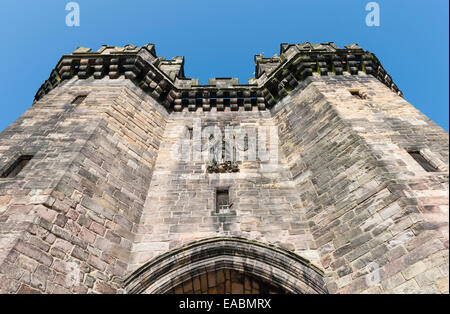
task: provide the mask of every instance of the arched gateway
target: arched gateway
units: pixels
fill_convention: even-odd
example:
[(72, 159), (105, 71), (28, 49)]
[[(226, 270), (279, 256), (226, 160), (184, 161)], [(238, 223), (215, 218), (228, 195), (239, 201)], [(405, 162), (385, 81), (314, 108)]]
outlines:
[(306, 260), (291, 252), (280, 248), (254, 241), (238, 238), (228, 238), (220, 237), (195, 242), (163, 254), (145, 264), (128, 277), (125, 282), (125, 290), (129, 293), (191, 293), (195, 294), (206, 293), (313, 293), (327, 293), (321, 271)]

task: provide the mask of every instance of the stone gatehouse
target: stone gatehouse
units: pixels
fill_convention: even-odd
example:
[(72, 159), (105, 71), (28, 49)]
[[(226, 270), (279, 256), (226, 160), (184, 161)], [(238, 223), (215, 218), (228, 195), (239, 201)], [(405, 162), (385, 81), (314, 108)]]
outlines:
[(246, 85), (233, 78), (214, 78), (205, 86), (184, 75), (184, 57), (167, 60), (157, 56), (154, 45), (116, 47), (104, 46), (96, 52), (81, 47), (69, 55), (63, 56), (37, 93), (33, 105), (0, 135), (0, 293), (444, 293), (448, 293), (448, 203), (448, 134), (406, 101), (375, 55), (354, 44), (340, 48), (332, 43), (316, 44), (281, 44), (280, 54), (271, 58), (255, 55), (255, 75)]

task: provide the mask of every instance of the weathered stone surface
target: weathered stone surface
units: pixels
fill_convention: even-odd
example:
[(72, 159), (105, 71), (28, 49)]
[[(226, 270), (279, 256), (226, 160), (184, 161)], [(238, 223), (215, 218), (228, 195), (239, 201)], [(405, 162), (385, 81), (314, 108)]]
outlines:
[[(241, 265), (224, 252), (224, 269), (207, 264), (204, 271), (174, 282), (169, 292), (284, 292), (296, 283), (268, 282), (254, 276), (258, 272), (268, 274), (274, 269), (261, 258), (252, 260), (255, 246), (281, 250), (289, 263), (290, 256), (307, 261), (303, 270), (318, 285), (302, 292), (359, 293), (448, 293), (448, 134), (406, 102), (373, 55), (353, 45), (341, 50), (331, 44), (317, 45), (282, 45), (282, 56), (271, 58), (257, 57), (257, 77), (248, 85), (238, 85), (234, 79), (214, 79), (209, 86), (197, 86), (198, 82), (184, 77), (183, 59), (157, 60), (153, 45), (140, 48), (129, 46), (121, 48), (105, 46), (97, 53), (82, 49), (63, 59), (39, 92), (32, 107), (0, 134), (0, 170), (4, 173), (21, 154), (34, 156), (16, 177), (0, 178), (0, 293), (120, 293), (128, 291), (124, 283), (149, 264), (159, 262), (158, 267), (186, 262), (170, 259), (170, 254), (184, 246), (215, 237), (247, 239), (248, 259)], [(208, 127), (218, 127), (226, 136), (217, 140), (224, 143), (223, 157), (244, 156), (231, 171), (208, 171), (210, 149), (204, 149), (209, 138)], [(228, 190), (230, 208), (225, 212), (216, 211), (216, 190)], [(438, 172), (427, 172), (407, 151), (419, 151)], [(252, 159), (252, 137), (258, 138), (257, 157)], [(287, 281), (295, 279), (280, 273), (273, 276)], [(228, 138), (226, 128), (241, 127)], [(194, 250), (192, 258), (201, 261), (202, 253)], [(73, 102), (78, 96), (88, 96), (81, 101)], [(215, 157), (221, 154), (213, 146)]]

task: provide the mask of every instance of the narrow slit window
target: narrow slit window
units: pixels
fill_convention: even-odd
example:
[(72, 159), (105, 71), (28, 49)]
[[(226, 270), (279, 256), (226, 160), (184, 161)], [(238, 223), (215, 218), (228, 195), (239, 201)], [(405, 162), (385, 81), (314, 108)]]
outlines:
[(216, 191), (216, 212), (220, 214), (223, 214), (228, 213), (230, 208), (229, 191), (228, 189), (219, 189), (217, 190)]
[(32, 155), (22, 155), (7, 169), (1, 174), (1, 178), (9, 178), (16, 177), (29, 162), (33, 157)]
[(87, 95), (80, 95), (76, 97), (75, 98), (72, 102), (72, 104), (74, 104), (78, 105), (82, 103), (87, 97)]
[(438, 172), (439, 170), (430, 163), (420, 152), (421, 151), (408, 151), (408, 152), (413, 159), (419, 164), (428, 172)]

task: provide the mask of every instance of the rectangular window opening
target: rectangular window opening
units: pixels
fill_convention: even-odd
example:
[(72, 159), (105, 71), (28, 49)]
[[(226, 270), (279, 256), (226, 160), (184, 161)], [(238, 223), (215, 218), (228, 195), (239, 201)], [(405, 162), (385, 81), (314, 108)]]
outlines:
[(229, 212), (230, 206), (229, 193), (229, 189), (217, 189), (216, 192), (216, 212), (220, 214), (225, 214)]
[(72, 104), (78, 105), (82, 103), (87, 97), (87, 95), (78, 95), (80, 96), (76, 96), (74, 100), (73, 99)]
[(189, 139), (192, 140), (193, 138), (193, 127), (189, 127), (189, 126), (187, 127)]
[(2, 173), (0, 177), (3, 178), (9, 178), (16, 177), (29, 162), (33, 157), (33, 155), (22, 155), (7, 169)]
[(349, 91), (351, 95), (355, 97), (355, 98), (362, 99), (367, 99), (367, 98), (366, 94), (357, 89), (350, 89)]
[(419, 164), (428, 172), (438, 172), (439, 170), (430, 163), (420, 152), (421, 151), (408, 151), (408, 152), (413, 159)]

